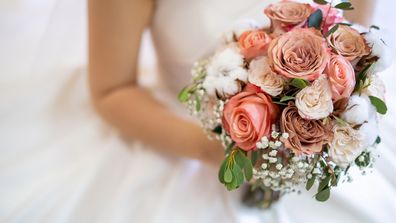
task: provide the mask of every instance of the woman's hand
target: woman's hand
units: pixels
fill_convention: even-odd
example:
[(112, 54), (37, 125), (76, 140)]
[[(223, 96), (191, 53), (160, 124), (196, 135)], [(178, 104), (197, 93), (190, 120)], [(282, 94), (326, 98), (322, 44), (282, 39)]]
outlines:
[(192, 123), (181, 119), (152, 97), (150, 92), (138, 85), (136, 79), (138, 53), (140, 48), (142, 32), (146, 29), (150, 22), (153, 11), (153, 0), (114, 0), (110, 1), (100, 0), (89, 0), (89, 80), (93, 104), (104, 119), (119, 130), (122, 134), (150, 145), (161, 152), (205, 161), (218, 166), (223, 158), (223, 149), (218, 142), (208, 140), (201, 128)]

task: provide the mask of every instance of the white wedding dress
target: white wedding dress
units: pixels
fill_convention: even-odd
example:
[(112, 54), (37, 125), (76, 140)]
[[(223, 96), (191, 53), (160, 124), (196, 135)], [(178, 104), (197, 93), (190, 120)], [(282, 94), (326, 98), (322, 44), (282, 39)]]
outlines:
[[(379, 168), (363, 177), (356, 173), (355, 182), (342, 184), (332, 191), (331, 199), (325, 203), (318, 203), (312, 197), (314, 192), (306, 192), (302, 188), (302, 195), (292, 194), (284, 197), (270, 210), (265, 211), (244, 207), (240, 202), (240, 192), (227, 192), (217, 179), (217, 169), (212, 169), (196, 161), (170, 157), (153, 152), (141, 142), (122, 139), (114, 130), (100, 119), (91, 106), (88, 93), (83, 53), (69, 42), (76, 44), (78, 49), (85, 49), (79, 34), (69, 34), (76, 30), (83, 31), (86, 27), (78, 20), (62, 15), (65, 11), (82, 14), (84, 7), (75, 0), (67, 1), (48, 0), (53, 4), (47, 10), (57, 9), (59, 13), (46, 25), (35, 24), (47, 35), (37, 35), (37, 48), (31, 47), (20, 38), (22, 55), (31, 55), (30, 63), (22, 61), (15, 65), (15, 76), (1, 75), (0, 132), (0, 222), (134, 222), (138, 223), (233, 222), (347, 222), (393, 222), (396, 217), (396, 176), (392, 173), (395, 167), (391, 132), (383, 135), (383, 144), (379, 149), (382, 156), (377, 162)], [(263, 13), (263, 9), (274, 0), (157, 0), (155, 14), (152, 23), (151, 32), (158, 57), (158, 85), (153, 90), (153, 94), (170, 109), (183, 116), (185, 111), (176, 100), (177, 92), (189, 81), (191, 64), (196, 60), (212, 52), (221, 37), (221, 32), (227, 30), (240, 19), (253, 18), (264, 24), (269, 24)], [(394, 118), (395, 107), (390, 106), (390, 118)], [(387, 131), (396, 128), (391, 124), (386, 124)], [(1, 59), (7, 60), (8, 56), (1, 54)], [(12, 48), (4, 45), (6, 51)], [(80, 5), (76, 10), (72, 5)]]

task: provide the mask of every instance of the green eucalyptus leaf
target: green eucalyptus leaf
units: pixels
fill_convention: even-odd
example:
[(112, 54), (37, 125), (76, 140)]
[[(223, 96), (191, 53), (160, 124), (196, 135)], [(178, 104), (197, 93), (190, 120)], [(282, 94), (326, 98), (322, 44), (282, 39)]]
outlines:
[(213, 132), (219, 135), (221, 134), (223, 130), (221, 125), (219, 125), (215, 127), (212, 131)]
[(244, 168), (244, 160), (243, 156), (244, 156), (242, 152), (239, 151), (235, 153), (234, 158), (236, 163), (241, 169)]
[(195, 94), (196, 109), (196, 110), (198, 113), (201, 109), (201, 102), (199, 97), (197, 97), (199, 96)]
[(335, 8), (343, 10), (351, 10), (355, 9), (353, 8), (351, 3), (349, 2), (344, 2), (340, 3), (333, 7)]
[(299, 78), (295, 78), (291, 80), (290, 85), (291, 85), (297, 88), (302, 89), (308, 86), (307, 82), (303, 79)]
[(376, 109), (378, 113), (383, 115), (387, 113), (387, 108), (386, 104), (382, 100), (377, 97), (373, 96), (369, 96), (369, 98), (371, 102), (371, 103)]
[(244, 178), (242, 170), (238, 165), (234, 165), (233, 168), (232, 173), (233, 171), (233, 176), (235, 177), (235, 181), (236, 187), (237, 188), (244, 183)]
[(375, 25), (371, 25), (370, 28), (371, 29), (381, 30), (380, 29), (380, 27)]
[(328, 32), (327, 32), (325, 36), (327, 37), (331, 35), (333, 33), (339, 28), (339, 24), (334, 25)]
[(233, 179), (233, 175), (231, 170), (228, 168), (225, 170), (224, 177), (224, 182), (227, 183), (231, 183)]
[(284, 96), (280, 99), (280, 102), (285, 102), (286, 101), (293, 100), (296, 98), (292, 96), (288, 96), (286, 95)]
[(326, 188), (327, 187), (328, 187), (331, 177), (330, 175), (328, 176), (326, 176), (320, 183), (318, 188), (318, 192), (320, 192)]
[(381, 142), (381, 137), (379, 136), (378, 135), (375, 141), (376, 144), (380, 144)]
[(257, 151), (252, 151), (251, 155), (252, 157), (252, 165), (255, 165), (259, 157), (259, 155)]
[(244, 163), (244, 171), (246, 180), (249, 181), (252, 179), (253, 175), (253, 168), (251, 160), (246, 157), (245, 156)]
[(328, 200), (330, 196), (330, 187), (329, 187), (325, 189), (316, 194), (315, 198), (316, 198), (317, 201), (323, 202)]
[(227, 162), (228, 159), (225, 159), (221, 165), (218, 173), (218, 177), (220, 182), (224, 184), (225, 183), (224, 178), (224, 176), (226, 168)]
[(178, 96), (178, 100), (181, 102), (186, 102), (189, 98), (190, 94), (189, 91), (189, 87), (184, 87), (180, 92)]
[(321, 5), (325, 5), (329, 3), (328, 2), (324, 0), (313, 0), (314, 2)]
[(309, 191), (311, 189), (315, 182), (316, 178), (316, 176), (314, 175), (307, 181), (306, 186), (306, 190)]
[(308, 27), (313, 27), (320, 30), (321, 28), (321, 26), (323, 18), (323, 14), (321, 10), (319, 9), (318, 9), (313, 13), (311, 14), (308, 20)]

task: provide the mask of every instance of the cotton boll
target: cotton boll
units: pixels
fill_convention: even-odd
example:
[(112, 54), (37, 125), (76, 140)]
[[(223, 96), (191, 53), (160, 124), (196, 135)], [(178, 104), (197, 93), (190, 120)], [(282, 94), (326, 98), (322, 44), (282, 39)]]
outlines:
[(364, 35), (368, 45), (372, 48), (372, 55), (380, 57), (379, 58), (379, 59), (374, 66), (374, 70), (373, 71), (374, 73), (381, 72), (385, 70), (392, 65), (392, 55), (390, 47), (387, 46), (383, 39), (380, 38), (384, 35), (381, 35), (377, 32), (373, 30), (372, 30)]
[(369, 120), (369, 113), (371, 104), (370, 103), (368, 99), (369, 98), (359, 96), (357, 95), (352, 95), (349, 99), (347, 107), (345, 111), (341, 114), (341, 118), (345, 120), (347, 122), (353, 125), (360, 125)]
[(237, 93), (242, 90), (241, 82), (246, 83), (248, 74), (246, 69), (244, 67), (244, 61), (243, 56), (239, 53), (239, 49), (235, 45), (231, 45), (217, 52), (213, 57), (207, 67), (207, 75), (203, 83), (203, 87), (205, 88), (209, 95), (216, 96), (223, 98), (227, 98)]
[(368, 80), (369, 86), (364, 89), (363, 89), (362, 93), (365, 95), (370, 96), (374, 96), (379, 98), (384, 101), (385, 101), (385, 95), (386, 91), (384, 82), (377, 76), (379, 75), (370, 75), (368, 78)]
[(373, 118), (368, 121), (368, 122), (364, 124), (360, 127), (359, 131), (363, 137), (363, 138), (362, 142), (365, 147), (369, 147), (369, 146), (373, 145), (378, 136), (379, 129), (378, 124), (378, 122), (376, 118)]

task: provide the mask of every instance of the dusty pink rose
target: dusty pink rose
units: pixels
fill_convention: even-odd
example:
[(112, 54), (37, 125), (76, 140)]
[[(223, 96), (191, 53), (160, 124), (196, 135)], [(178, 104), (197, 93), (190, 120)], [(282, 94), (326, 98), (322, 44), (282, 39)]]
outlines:
[(268, 55), (271, 65), (274, 71), (283, 76), (289, 78), (302, 78), (311, 81), (317, 79), (325, 69), (330, 57), (329, 50), (325, 41), (319, 32), (312, 28), (297, 28), (273, 40), (269, 46)]
[(331, 58), (329, 63), (325, 72), (328, 76), (332, 93), (333, 102), (343, 98), (349, 98), (353, 91), (355, 86), (355, 74), (354, 69), (351, 63), (347, 59), (342, 56), (337, 55), (333, 55)]
[(353, 61), (362, 57), (370, 54), (370, 50), (371, 51), (364, 38), (358, 31), (346, 25), (339, 25), (338, 29), (334, 33), (330, 34), (327, 38), (329, 44), (335, 53), (343, 56), (350, 61)]
[(317, 4), (316, 6), (315, 4), (315, 9), (319, 9), (322, 11), (323, 15), (323, 21), (322, 26), (323, 24), (323, 32), (326, 33), (328, 32), (330, 26), (334, 25), (333, 24), (342, 22), (344, 20), (340, 13), (340, 11), (335, 8), (331, 7), (329, 4), (325, 5), (321, 5)]
[(266, 54), (268, 49), (269, 43), (271, 42), (272, 38), (265, 32), (261, 30), (255, 30), (251, 31), (247, 31), (243, 33), (240, 37), (238, 41), (238, 45), (241, 50), (241, 52), (247, 60), (250, 60), (256, 57)]
[(281, 131), (289, 134), (289, 137), (284, 141), (285, 147), (289, 149), (298, 155), (304, 154), (308, 154), (308, 155), (322, 152), (322, 147), (328, 142), (331, 137), (331, 127), (329, 122), (325, 124), (322, 120), (309, 120), (305, 119), (300, 116), (297, 108), (293, 102), (289, 102), (288, 106), (283, 110), (280, 123)]
[(283, 33), (287, 32), (296, 27), (302, 27), (306, 22), (308, 18), (313, 12), (314, 9), (308, 4), (299, 3), (290, 1), (283, 1), (275, 4), (272, 4), (266, 8), (264, 12), (271, 20), (271, 31), (277, 35), (283, 34)]
[(272, 103), (271, 97), (262, 92), (259, 87), (251, 84), (248, 84), (243, 91), (231, 98), (225, 106), (223, 113), (223, 125), (225, 129), (230, 135), (237, 146), (246, 151), (254, 150), (256, 148), (256, 144), (263, 136), (267, 136), (270, 134), (272, 125), (277, 119), (279, 113), (279, 109), (276, 105)]

